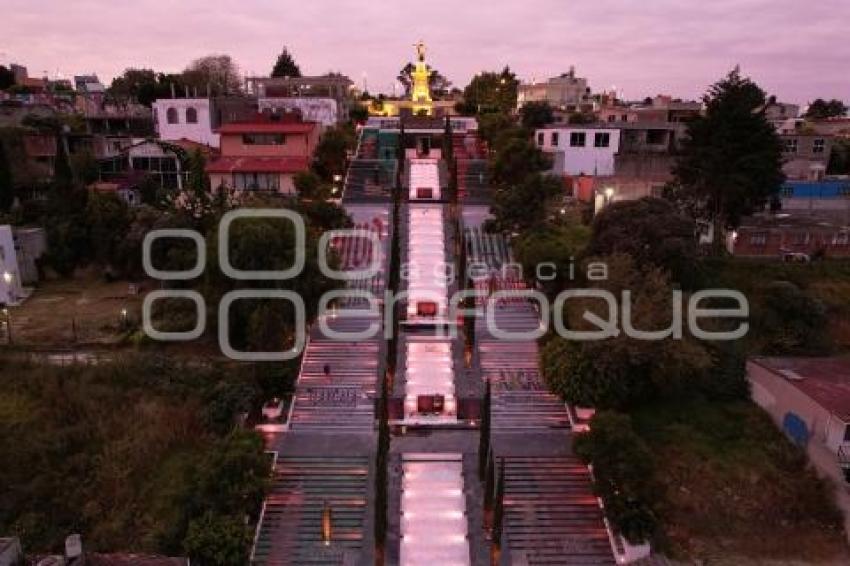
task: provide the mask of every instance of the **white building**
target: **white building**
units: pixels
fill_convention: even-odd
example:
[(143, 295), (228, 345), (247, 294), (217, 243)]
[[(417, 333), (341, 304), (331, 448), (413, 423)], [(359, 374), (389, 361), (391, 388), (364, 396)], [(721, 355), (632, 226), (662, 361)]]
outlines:
[(268, 110), (299, 111), (304, 121), (316, 122), (325, 127), (331, 127), (337, 124), (340, 118), (339, 113), (339, 105), (337, 101), (331, 98), (287, 97), (289, 98), (259, 98), (258, 103), (260, 113)]
[(546, 153), (551, 153), (554, 159), (553, 173), (567, 176), (587, 175), (610, 176), (615, 173), (615, 157), (619, 150), (620, 142), (620, 129), (601, 126), (577, 126), (563, 125), (537, 129), (535, 138), (537, 146)]
[(23, 298), (24, 294), (21, 275), (17, 259), (14, 237), (11, 226), (4, 225), (0, 227), (0, 304), (7, 305), (17, 304)]
[(170, 98), (157, 100), (153, 103), (154, 121), (160, 139), (174, 141), (184, 139), (218, 148), (220, 144), (220, 135), (213, 132), (212, 121), (211, 101), (207, 98)]

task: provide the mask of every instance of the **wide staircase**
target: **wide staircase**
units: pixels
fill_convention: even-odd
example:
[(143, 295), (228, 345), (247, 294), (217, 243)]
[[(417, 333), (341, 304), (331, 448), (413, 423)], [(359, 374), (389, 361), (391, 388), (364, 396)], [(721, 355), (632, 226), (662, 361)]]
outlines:
[[(531, 430), (569, 428), (569, 419), (565, 406), (557, 396), (548, 391), (539, 370), (537, 340), (505, 340), (493, 335), (487, 325), (486, 316), (476, 319), (476, 339), (482, 378), (490, 381), (492, 389), (492, 424), (494, 432), (525, 432)], [(486, 307), (493, 292), (508, 292), (493, 302), (493, 318), (499, 330), (512, 333), (527, 333), (539, 328), (539, 315), (527, 298), (521, 295), (511, 296), (511, 292), (526, 290), (526, 284), (517, 274), (502, 268), (513, 261), (509, 246), (502, 235), (486, 233), (477, 228), (465, 230), (468, 260), (486, 267), (491, 273), (474, 278), (474, 287), (482, 294), (477, 299), (478, 306)]]
[[(294, 431), (324, 431), (340, 433), (369, 433), (374, 429), (374, 401), (378, 378), (380, 354), (380, 331), (375, 338), (353, 342), (336, 341), (324, 336), (316, 322), (313, 327), (305, 352), (297, 385), (289, 428)], [(366, 329), (375, 320), (367, 317), (334, 317), (328, 314), (328, 327), (338, 332), (358, 332)]]
[[(257, 534), (252, 559), (252, 565), (277, 566), (319, 565), (324, 566), (355, 564), (352, 559), (360, 556), (364, 541), (364, 528), (366, 517), (369, 470), (369, 457), (286, 456), (279, 458), (275, 465), (271, 486), (263, 508), (261, 527)], [(330, 532), (323, 534), (323, 515), (328, 516), (328, 509), (330, 517)]]
[(392, 186), (395, 180), (395, 160), (387, 160), (359, 158), (351, 161), (346, 178), (344, 190), (344, 200), (364, 202), (385, 201), (390, 200)]
[(458, 198), (463, 202), (484, 202), (489, 196), (489, 179), (487, 161), (487, 154), (485, 145), (475, 134), (455, 134), (452, 139), (454, 156), (457, 164), (458, 172)]
[(595, 566), (615, 564), (612, 548), (599, 503), (592, 491), (591, 477), (587, 467), (575, 456), (540, 457), (504, 456), (505, 485), (504, 498), (503, 549), (510, 553), (509, 563), (537, 566)]

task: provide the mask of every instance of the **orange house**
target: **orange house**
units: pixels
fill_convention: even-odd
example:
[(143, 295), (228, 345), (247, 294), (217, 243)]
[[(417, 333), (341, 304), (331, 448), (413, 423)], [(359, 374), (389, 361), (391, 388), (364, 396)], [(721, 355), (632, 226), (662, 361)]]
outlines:
[(216, 131), (220, 136), (220, 156), (207, 165), (206, 170), (210, 177), (212, 188), (216, 189), (222, 186), (238, 190), (261, 191), (295, 195), (294, 175), (307, 170), (320, 135), (319, 125), (312, 122), (303, 122), (296, 115), (261, 114), (249, 121), (222, 124)]

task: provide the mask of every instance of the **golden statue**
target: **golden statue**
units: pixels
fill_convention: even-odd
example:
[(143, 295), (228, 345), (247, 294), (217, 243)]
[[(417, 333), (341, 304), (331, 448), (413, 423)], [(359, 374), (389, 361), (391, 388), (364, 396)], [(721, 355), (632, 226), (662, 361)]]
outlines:
[(419, 40), (414, 46), (416, 48), (418, 56), (418, 60), (422, 63), (425, 59), (426, 47), (423, 41)]

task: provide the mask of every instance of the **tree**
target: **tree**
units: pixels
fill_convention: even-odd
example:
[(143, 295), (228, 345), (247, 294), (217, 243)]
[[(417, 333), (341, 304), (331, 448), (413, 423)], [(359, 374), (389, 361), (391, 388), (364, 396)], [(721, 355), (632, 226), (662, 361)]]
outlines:
[(501, 186), (496, 189), (491, 209), (494, 219), (488, 220), (487, 229), (491, 230), (510, 231), (522, 233), (545, 222), (553, 201), (563, 190), (560, 179), (551, 175), (531, 174), (517, 185)]
[(551, 158), (525, 137), (518, 137), (506, 141), (498, 147), (490, 165), (490, 177), (493, 183), (503, 186), (513, 186), (525, 181), (530, 175), (543, 172), (551, 168), (552, 164)]
[(655, 468), (652, 453), (646, 443), (634, 430), (630, 419), (627, 415), (611, 412), (599, 412), (592, 418), (589, 431), (578, 436), (575, 440), (575, 452), (586, 462), (593, 465), (595, 493), (604, 501), (606, 515), (618, 533), (631, 543), (636, 544), (650, 540), (656, 532), (658, 520), (653, 504), (657, 497), (657, 491), (654, 480)]
[(587, 250), (588, 254), (602, 256), (623, 253), (630, 255), (638, 265), (650, 263), (669, 272), (673, 280), (688, 288), (693, 288), (697, 281), (697, 256), (694, 220), (677, 211), (672, 204), (659, 198), (646, 197), (638, 200), (613, 202), (594, 218), (591, 238)]
[(834, 117), (840, 117), (847, 115), (848, 107), (840, 100), (836, 99), (832, 99), (828, 101), (818, 98), (810, 104), (804, 116), (809, 119), (818, 120)]
[(764, 91), (748, 78), (742, 77), (737, 67), (723, 79), (713, 85), (703, 99), (706, 107), (705, 115), (694, 118), (687, 125), (687, 136), (673, 171), (676, 187), (673, 194), (677, 200), (692, 203), (695, 214), (714, 222), (714, 253), (721, 254), (724, 248), (725, 229), (737, 227), (742, 217), (763, 206), (772, 196), (777, 194), (784, 180), (782, 169), (782, 147), (775, 129), (765, 118), (764, 110), (766, 101)]
[(271, 77), (301, 77), (301, 71), (287, 47), (284, 46), (281, 53), (278, 56), (271, 73)]
[(323, 183), (319, 176), (310, 171), (304, 171), (296, 174), (294, 180), (294, 184), (299, 197), (306, 200), (316, 200), (325, 201), (330, 195), (330, 188), (328, 184)]
[(238, 67), (229, 55), (221, 54), (216, 54), (199, 58), (192, 62), (184, 71), (182, 76), (187, 86), (201, 90), (209, 88), (212, 94), (231, 94), (240, 92), (242, 79)]
[(354, 136), (350, 129), (342, 127), (335, 127), (327, 130), (321, 137), (314, 153), (313, 169), (325, 182), (331, 182), (334, 175), (343, 175), (346, 169), (349, 152), (353, 151), (355, 146)]
[(518, 81), (515, 74), (507, 66), (500, 72), (483, 72), (474, 76), (469, 85), (463, 91), (463, 110), (467, 113), (480, 114), (490, 112), (511, 113), (516, 107), (517, 99)]
[(537, 281), (547, 294), (553, 295), (562, 290), (570, 280), (571, 270), (576, 259), (582, 255), (590, 237), (590, 229), (574, 219), (563, 224), (547, 223), (522, 233), (514, 242), (515, 257), (523, 267), (523, 272), (526, 279), (536, 278), (538, 266), (547, 263), (554, 264), (555, 271), (553, 280)]
[(93, 193), (88, 200), (86, 211), (86, 224), (89, 229), (93, 257), (103, 265), (121, 264), (124, 258), (121, 257), (122, 244), (130, 225), (130, 217), (126, 203), (117, 195), (113, 193)]
[(765, 353), (775, 355), (822, 355), (828, 352), (826, 307), (822, 302), (810, 296), (790, 281), (773, 281), (762, 289), (763, 304), (756, 312), (755, 323), (761, 330), (759, 334), (764, 340), (763, 349)]
[(553, 108), (545, 101), (532, 101), (524, 104), (520, 109), (520, 115), (522, 126), (530, 130), (536, 129), (551, 123), (554, 119)]
[(485, 391), (481, 407), (480, 436), (479, 440), (478, 461), (478, 469), (479, 479), (483, 481), (485, 477), (487, 465), (489, 459), (490, 453), (491, 417), (491, 382), (488, 378), (485, 383)]
[(15, 192), (11, 165), (8, 160), (3, 140), (0, 140), (0, 212), (8, 212), (14, 202)]
[(190, 522), (184, 544), (184, 549), (194, 564), (202, 566), (228, 566), (247, 563), (251, 541), (251, 534), (246, 525), (243, 518), (238, 516), (221, 516), (208, 512), (201, 517)]
[[(451, 86), (451, 82), (437, 70), (428, 66), (429, 75), (428, 78), (429, 85), (432, 95), (439, 97), (445, 95)], [(413, 85), (413, 72), (416, 66), (409, 61), (399, 72), (396, 79), (401, 83), (405, 90), (405, 95), (410, 97)]]

